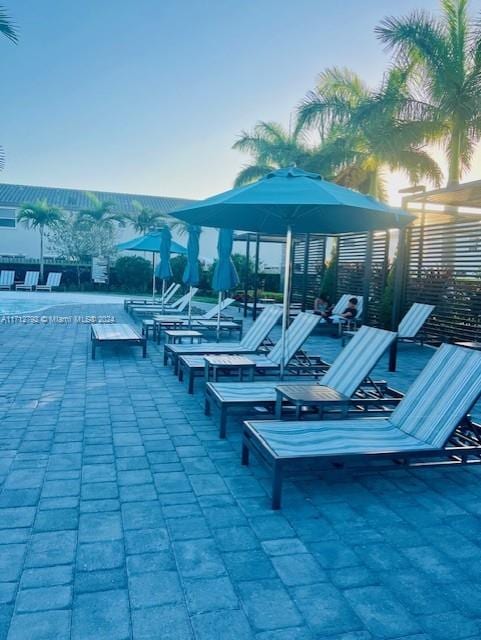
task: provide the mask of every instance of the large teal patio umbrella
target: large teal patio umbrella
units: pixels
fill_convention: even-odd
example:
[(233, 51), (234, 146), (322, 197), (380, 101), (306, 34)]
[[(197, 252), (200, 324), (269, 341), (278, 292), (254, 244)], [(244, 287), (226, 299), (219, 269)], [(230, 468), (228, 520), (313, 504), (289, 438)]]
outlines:
[[(152, 297), (155, 298), (155, 276), (162, 278), (164, 287), (164, 278), (159, 272), (160, 262), (156, 270), (155, 263), (155, 257), (156, 253), (161, 253), (161, 249), (162, 235), (163, 231), (166, 227), (162, 229), (154, 230), (143, 236), (138, 237), (122, 243), (117, 244), (116, 247), (119, 251), (146, 251), (152, 253)], [(185, 255), (187, 252), (186, 248), (171, 239), (169, 253)], [(171, 271), (167, 278), (172, 276)]]
[[(289, 298), (291, 275), (292, 233), (315, 233), (327, 235), (335, 235), (350, 232), (361, 232), (403, 227), (415, 218), (402, 210), (390, 207), (369, 196), (326, 181), (317, 174), (304, 171), (295, 167), (288, 167), (271, 172), (257, 182), (216, 195), (175, 211), (175, 217), (193, 224), (201, 224), (205, 226), (220, 227), (277, 235), (286, 235), (284, 291), (284, 311), (282, 329), (282, 346), (285, 351), (285, 337), (289, 316)], [(284, 370), (281, 365), (281, 377)]]
[[(183, 276), (183, 283), (190, 286), (190, 293), (192, 292), (192, 288), (198, 284), (200, 280), (199, 259), (199, 239), (201, 231), (201, 227), (194, 225), (189, 225), (188, 230), (187, 255), (187, 261)], [(191, 321), (192, 307), (192, 295), (189, 299), (188, 316), (190, 325)]]
[(218, 292), (217, 338), (219, 341), (220, 333), (220, 320), (221, 312), (220, 307), (222, 300), (222, 296), (223, 292), (227, 291), (237, 286), (239, 278), (231, 257), (233, 245), (233, 232), (231, 229), (221, 228), (219, 230), (217, 247), (218, 255), (218, 260), (214, 270), (212, 285), (213, 289)]

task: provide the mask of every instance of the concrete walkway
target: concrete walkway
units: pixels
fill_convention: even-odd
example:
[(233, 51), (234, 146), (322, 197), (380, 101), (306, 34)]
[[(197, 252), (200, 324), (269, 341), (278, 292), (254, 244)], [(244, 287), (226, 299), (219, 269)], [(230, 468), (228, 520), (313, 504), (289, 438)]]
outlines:
[[(54, 315), (82, 317), (82, 322), (63, 323), (50, 317), (38, 324), (0, 324), (0, 638), (11, 640), (69, 639), (78, 640), (188, 640), (374, 640), (478, 640), (481, 635), (481, 468), (454, 468), (296, 476), (285, 485), (283, 512), (273, 513), (268, 506), (269, 475), (262, 466), (240, 467), (240, 420), (229, 425), (229, 439), (220, 442), (215, 423), (203, 415), (201, 386), (193, 398), (162, 363), (162, 354), (150, 343), (145, 361), (139, 349), (99, 350), (97, 360), (90, 360), (88, 315), (113, 315), (125, 322), (124, 313), (117, 307), (83, 307), (52, 309)], [(432, 353), (429, 349), (403, 345), (394, 384), (405, 389)], [(331, 338), (312, 338), (308, 350), (333, 358), (341, 344)], [(386, 377), (386, 361), (376, 370), (379, 377)]]

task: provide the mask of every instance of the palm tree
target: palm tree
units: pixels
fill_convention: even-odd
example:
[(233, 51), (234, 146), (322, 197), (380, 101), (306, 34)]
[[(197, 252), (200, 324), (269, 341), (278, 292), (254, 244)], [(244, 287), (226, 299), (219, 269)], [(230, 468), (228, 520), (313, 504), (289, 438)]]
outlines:
[(60, 209), (54, 206), (49, 205), (47, 200), (40, 200), (33, 204), (24, 204), (17, 215), (17, 220), (21, 222), (28, 228), (38, 229), (40, 234), (40, 279), (43, 283), (44, 269), (44, 235), (45, 229), (52, 228), (59, 226), (63, 220), (63, 215)]
[[(104, 230), (112, 228), (113, 223), (117, 223), (121, 226), (125, 226), (125, 223), (128, 218), (125, 214), (121, 214), (115, 211), (115, 204), (108, 201), (102, 201), (94, 194), (90, 192), (86, 192), (85, 194), (92, 204), (91, 208), (81, 210), (79, 213), (79, 217), (89, 221), (98, 228)], [(100, 245), (100, 237), (99, 235), (97, 246), (97, 253), (99, 256), (101, 252)]]
[[(18, 33), (16, 27), (9, 17), (4, 7), (0, 5), (0, 34), (4, 35), (7, 38), (12, 42), (16, 44), (18, 41)], [(0, 170), (4, 168), (5, 158), (4, 152), (2, 147), (0, 147)]]
[(135, 230), (142, 234), (144, 234), (160, 226), (165, 225), (168, 218), (166, 215), (144, 206), (139, 201), (133, 201), (132, 204), (136, 211), (136, 212), (129, 215), (128, 218)]
[(248, 153), (253, 157), (252, 162), (244, 167), (236, 177), (235, 186), (240, 186), (261, 178), (270, 172), (282, 166), (295, 165), (306, 170), (314, 170), (316, 163), (314, 151), (308, 148), (304, 142), (302, 132), (296, 127), (292, 133), (286, 131), (279, 123), (259, 121), (255, 126), (252, 132), (243, 131), (233, 146), (233, 149)]
[(441, 172), (437, 164), (422, 147), (439, 133), (439, 125), (433, 121), (430, 108), (410, 97), (408, 87), (409, 69), (397, 67), (388, 71), (378, 91), (371, 91), (354, 72), (347, 70), (334, 68), (321, 73), (316, 91), (308, 93), (298, 110), (298, 127), (302, 130), (316, 130), (322, 144), (316, 153), (318, 163), (323, 163), (326, 168), (324, 174), (340, 184), (357, 189), (381, 199), (387, 199), (383, 174), (386, 169), (405, 171), (414, 183), (425, 177), (437, 186), (441, 179)]
[(470, 167), (475, 146), (481, 138), (481, 22), (470, 19), (468, 13), (469, 0), (441, 0), (441, 17), (436, 17), (424, 11), (416, 11), (403, 18), (388, 17), (376, 29), (379, 39), (393, 52), (395, 60), (411, 64), (416, 91), (434, 109), (439, 125), (439, 138), (444, 143), (449, 165), (448, 184), (457, 184), (465, 171)]

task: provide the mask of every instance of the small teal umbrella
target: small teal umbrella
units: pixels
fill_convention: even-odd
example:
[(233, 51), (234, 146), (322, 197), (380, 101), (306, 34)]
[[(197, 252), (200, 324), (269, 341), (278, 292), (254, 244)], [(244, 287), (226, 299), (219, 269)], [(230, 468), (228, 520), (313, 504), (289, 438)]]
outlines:
[(218, 301), (219, 307), (217, 321), (217, 339), (219, 339), (220, 329), (220, 306), (222, 299), (222, 292), (227, 291), (237, 286), (239, 282), (239, 278), (231, 257), (233, 245), (233, 230), (222, 228), (219, 230), (217, 247), (218, 255), (218, 260), (214, 272), (212, 283), (213, 289), (219, 292)]
[[(116, 248), (121, 251), (146, 251), (152, 253), (152, 267), (153, 271), (152, 278), (152, 295), (155, 299), (155, 277), (164, 278), (161, 274), (160, 269), (160, 264), (155, 268), (155, 253), (161, 253), (162, 235), (163, 229), (159, 230), (154, 230), (145, 235), (117, 244)], [(186, 254), (187, 252), (186, 248), (171, 239), (169, 253)], [(165, 277), (171, 277), (172, 272)]]
[[(187, 258), (187, 263), (183, 275), (183, 283), (190, 286), (190, 292), (192, 292), (192, 287), (198, 284), (200, 280), (200, 274), (198, 257), (199, 255), (199, 239), (201, 231), (201, 227), (194, 225), (189, 225), (188, 229)], [(192, 303), (192, 295), (189, 299), (189, 308), (188, 312), (189, 320), (189, 326), (191, 321)]]

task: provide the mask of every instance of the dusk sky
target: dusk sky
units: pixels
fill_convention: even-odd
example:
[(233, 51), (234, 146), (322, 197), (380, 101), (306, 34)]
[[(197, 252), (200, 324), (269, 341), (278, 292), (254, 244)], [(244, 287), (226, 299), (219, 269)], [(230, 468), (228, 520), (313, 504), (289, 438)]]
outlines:
[[(415, 8), (438, 9), (439, 0), (345, 0), (336, 3), (331, 0), (153, 0), (42, 0), (5, 0), (6, 8), (20, 28), (20, 43), (15, 47), (5, 39), (0, 40), (0, 70), (4, 89), (0, 109), (0, 141), (7, 153), (7, 163), (0, 179), (7, 182), (201, 198), (230, 187), (246, 157), (230, 148), (241, 130), (250, 128), (260, 119), (288, 122), (290, 113), (314, 83), (319, 72), (332, 65), (351, 67), (373, 86), (379, 82), (389, 60), (372, 31), (384, 16), (406, 14)], [(404, 179), (395, 179), (389, 191), (394, 195)]]

